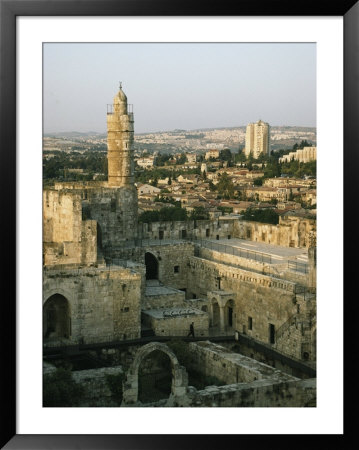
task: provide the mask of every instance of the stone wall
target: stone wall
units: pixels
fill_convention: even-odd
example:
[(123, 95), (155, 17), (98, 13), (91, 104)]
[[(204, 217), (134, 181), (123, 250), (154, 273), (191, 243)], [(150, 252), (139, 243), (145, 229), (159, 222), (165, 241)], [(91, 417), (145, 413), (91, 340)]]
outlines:
[(316, 220), (312, 219), (293, 216), (283, 216), (285, 217), (280, 217), (279, 224), (275, 225), (241, 220), (234, 222), (233, 237), (283, 246), (288, 247), (295, 247), (297, 248), (310, 246), (312, 233), (316, 234)]
[(186, 221), (164, 222), (142, 223), (139, 224), (139, 236), (143, 239), (160, 239), (160, 235), (164, 239), (181, 239), (185, 238), (196, 239), (206, 239), (210, 238), (214, 239), (218, 238), (223, 239), (229, 236), (233, 237), (234, 223), (239, 220), (236, 217), (222, 216), (215, 220), (199, 220), (195, 221), (191, 220)]
[[(245, 356), (234, 353), (223, 347), (209, 342), (203, 342), (190, 343), (189, 347), (193, 366), (202, 373), (215, 376), (228, 384), (221, 386), (208, 386), (202, 390), (198, 390), (192, 386), (188, 386), (180, 395), (170, 395), (168, 399), (164, 399), (152, 404), (134, 404), (130, 406), (153, 407), (316, 407), (316, 378), (301, 380)], [(137, 379), (133, 378), (131, 386), (136, 383)]]
[(74, 264), (94, 264), (97, 260), (97, 233), (96, 222), (92, 220), (83, 221), (82, 217), (81, 194), (72, 192), (52, 190), (45, 190), (43, 193), (43, 255), (45, 265)]
[(186, 289), (187, 285), (188, 262), (190, 257), (194, 254), (194, 248), (193, 244), (185, 242), (179, 243), (165, 243), (161, 244), (156, 245), (118, 249), (114, 253), (114, 261), (117, 258), (122, 260), (126, 260), (130, 259), (139, 263), (145, 264), (145, 255), (147, 252), (152, 254), (156, 259), (158, 263), (158, 278), (160, 282), (167, 286), (177, 289)]
[(189, 332), (191, 323), (194, 322), (194, 328), (195, 336), (208, 336), (209, 331), (209, 321), (208, 314), (201, 311), (190, 308), (178, 308), (155, 310), (149, 310), (142, 314), (144, 324), (152, 329), (156, 336), (187, 336)]
[[(284, 280), (310, 287), (310, 280), (316, 279), (309, 272), (311, 270), (311, 266), (309, 265), (308, 273), (303, 273), (289, 269), (287, 262), (278, 264), (269, 264), (251, 259), (237, 256), (203, 247), (198, 247), (198, 253), (196, 256), (223, 264), (229, 265), (247, 270), (254, 270), (255, 272), (267, 275), (273, 275), (277, 278), (280, 278)], [(314, 284), (312, 280), (312, 285)]]
[(256, 380), (265, 379), (271, 377), (272, 381), (281, 382), (297, 379), (272, 367), (240, 354), (233, 352), (222, 346), (213, 343), (209, 341), (201, 341), (203, 342), (190, 343), (189, 346), (191, 362), (194, 368), (200, 368), (200, 371), (207, 376), (214, 376), (227, 384), (240, 383), (249, 383)]
[(278, 353), (272, 352), (271, 348), (253, 339), (248, 339), (247, 336), (241, 335), (239, 337), (239, 341), (231, 342), (222, 342), (221, 345), (235, 352), (256, 360), (295, 377), (302, 379), (311, 378), (315, 377), (315, 367), (293, 357), (287, 357), (278, 351)]
[(137, 189), (133, 186), (126, 186), (119, 188), (108, 188), (94, 183), (94, 186), (73, 183), (69, 186), (57, 183), (54, 189), (46, 189), (43, 194), (44, 250), (45, 265), (77, 263), (92, 263), (96, 261), (98, 256), (113, 256), (113, 249), (117, 247), (123, 247), (128, 240), (133, 240), (137, 238)]
[(137, 189), (133, 186), (125, 186), (120, 188), (107, 188), (87, 189), (84, 193), (84, 198), (82, 202), (83, 214), (83, 219), (93, 219), (97, 221), (98, 225), (98, 232), (99, 246), (105, 256), (111, 256), (113, 248), (117, 246), (123, 246), (127, 240), (131, 240), (137, 238)]
[[(44, 270), (43, 279), (43, 306), (52, 295), (59, 295), (65, 298), (69, 307), (69, 319), (71, 323), (70, 341), (75, 342), (100, 342), (115, 339), (119, 340), (140, 337), (141, 280), (141, 275), (133, 270), (119, 267), (109, 268), (83, 268), (58, 270), (52, 269)], [(44, 311), (44, 321), (46, 315)]]
[(198, 257), (229, 265), (247, 270), (253, 270), (265, 274), (272, 274), (277, 273), (279, 276), (287, 266), (287, 264), (276, 264), (275, 267), (267, 263), (243, 257), (241, 257), (218, 251), (209, 249), (204, 247), (199, 247), (198, 252)]
[[(276, 330), (293, 315), (297, 312), (295, 291), (296, 287), (295, 283), (261, 274), (256, 273), (195, 257), (190, 257), (190, 269), (188, 275), (188, 291), (195, 294), (197, 298), (207, 297), (207, 291), (218, 290), (220, 284), (220, 290), (235, 292), (234, 299), (233, 329), (244, 332), (263, 342), (269, 342), (269, 324), (273, 324)], [(248, 329), (249, 318), (252, 318), (252, 330)]]
[(271, 380), (265, 379), (263, 380), (256, 380), (251, 383), (235, 384), (223, 386), (209, 386), (199, 392), (194, 389), (189, 394), (189, 399), (186, 403), (186, 406), (193, 407), (316, 407), (316, 379), (311, 379), (278, 383), (274, 383)]
[(79, 403), (79, 407), (113, 407), (120, 406), (121, 399), (116, 399), (110, 389), (106, 380), (106, 375), (118, 375), (123, 373), (123, 369), (120, 365), (115, 367), (106, 367), (95, 369), (77, 371), (73, 371), (72, 374), (73, 380), (84, 387), (84, 394)]
[(240, 354), (234, 353), (222, 346), (206, 341), (189, 344), (191, 360), (194, 365), (207, 375), (215, 376), (227, 384), (223, 386), (208, 386), (202, 391), (189, 386), (186, 396), (179, 400), (175, 406), (202, 407), (291, 407), (316, 406), (316, 379), (301, 380), (272, 367)]
[(176, 289), (171, 288), (162, 286), (156, 287), (146, 287), (145, 295), (142, 302), (142, 310), (145, 310), (161, 308), (169, 308), (185, 306), (185, 293)]

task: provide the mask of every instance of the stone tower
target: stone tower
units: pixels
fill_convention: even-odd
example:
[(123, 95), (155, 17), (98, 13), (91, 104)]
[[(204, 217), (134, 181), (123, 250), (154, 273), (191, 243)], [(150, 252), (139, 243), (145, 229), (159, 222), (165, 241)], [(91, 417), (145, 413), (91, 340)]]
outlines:
[(111, 225), (111, 229), (116, 229), (116, 239), (125, 241), (135, 239), (137, 236), (138, 225), (137, 221), (138, 207), (137, 189), (134, 184), (134, 152), (133, 148), (134, 136), (134, 123), (133, 112), (128, 110), (128, 106), (133, 106), (127, 104), (127, 98), (120, 84), (120, 88), (114, 99), (113, 104), (108, 108), (107, 117), (107, 126), (108, 132), (107, 136), (108, 150), (108, 187), (112, 188), (115, 199), (115, 203), (112, 207), (113, 211), (114, 221)]
[(120, 84), (120, 88), (114, 99), (113, 104), (110, 110), (107, 114), (107, 127), (108, 133), (107, 137), (108, 149), (108, 187), (120, 187), (134, 185), (134, 163), (133, 152), (134, 128), (134, 123), (133, 112), (128, 112), (127, 98)]

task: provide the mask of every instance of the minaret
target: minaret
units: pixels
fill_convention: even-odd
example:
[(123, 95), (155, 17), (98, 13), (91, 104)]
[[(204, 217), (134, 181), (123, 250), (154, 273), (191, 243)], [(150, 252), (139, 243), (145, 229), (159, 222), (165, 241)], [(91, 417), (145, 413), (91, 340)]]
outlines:
[(120, 83), (120, 88), (114, 99), (113, 104), (107, 114), (107, 128), (108, 132), (107, 136), (108, 154), (108, 186), (113, 187), (121, 187), (134, 185), (134, 158), (133, 154), (134, 128), (134, 123), (133, 112), (128, 112), (127, 98), (122, 89), (122, 83)]

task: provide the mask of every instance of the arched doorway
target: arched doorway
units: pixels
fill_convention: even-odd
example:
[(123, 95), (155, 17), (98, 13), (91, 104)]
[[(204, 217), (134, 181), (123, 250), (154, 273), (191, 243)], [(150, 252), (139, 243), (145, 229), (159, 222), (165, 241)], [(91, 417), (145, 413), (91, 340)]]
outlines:
[(143, 358), (139, 366), (138, 379), (138, 400), (143, 404), (155, 402), (170, 396), (172, 383), (172, 372), (171, 361), (168, 355), (162, 351), (158, 350), (154, 350)]
[(170, 361), (172, 377), (171, 384), (171, 390), (170, 397), (179, 397), (186, 394), (188, 385), (188, 376), (185, 368), (180, 365), (176, 356), (168, 346), (162, 343), (152, 342), (140, 348), (136, 354), (133, 362), (127, 373), (125, 382), (123, 384), (123, 405), (129, 405), (138, 403), (139, 385), (139, 369), (143, 360), (154, 351), (159, 351), (167, 355)]
[(46, 301), (43, 307), (43, 336), (45, 339), (56, 338), (70, 338), (71, 334), (71, 318), (69, 302), (62, 294), (54, 294)]
[(146, 275), (146, 280), (149, 280), (158, 279), (158, 261), (154, 255), (152, 253), (146, 252), (145, 255)]

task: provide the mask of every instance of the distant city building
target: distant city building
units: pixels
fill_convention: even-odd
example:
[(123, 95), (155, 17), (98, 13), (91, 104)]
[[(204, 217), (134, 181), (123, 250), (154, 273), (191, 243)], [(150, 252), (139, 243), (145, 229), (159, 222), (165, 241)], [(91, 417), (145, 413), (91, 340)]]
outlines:
[(211, 158), (215, 158), (213, 159), (219, 158), (219, 153), (220, 153), (218, 149), (211, 149), (205, 153), (205, 159), (208, 160)]
[(206, 144), (206, 148), (209, 149), (215, 149), (219, 150), (224, 149), (224, 144), (218, 143), (208, 143), (210, 144)]
[(197, 155), (194, 153), (187, 153), (186, 156), (188, 163), (196, 163), (197, 159)]
[(280, 163), (286, 162), (290, 162), (292, 160), (296, 160), (300, 162), (304, 162), (305, 163), (317, 159), (316, 152), (316, 147), (305, 147), (302, 149), (300, 149), (295, 152), (291, 152), (287, 155), (283, 155), (279, 160)]
[(147, 184), (139, 184), (137, 187), (138, 193), (139, 195), (146, 194), (159, 194), (161, 191), (162, 190), (154, 186)]
[(260, 120), (257, 122), (248, 124), (246, 129), (245, 148), (245, 155), (248, 157), (251, 152), (256, 160), (260, 154), (270, 154), (270, 128), (269, 124)]
[(142, 158), (136, 159), (137, 165), (144, 168), (148, 168), (153, 167), (154, 163), (154, 157), (144, 157)]

